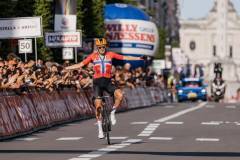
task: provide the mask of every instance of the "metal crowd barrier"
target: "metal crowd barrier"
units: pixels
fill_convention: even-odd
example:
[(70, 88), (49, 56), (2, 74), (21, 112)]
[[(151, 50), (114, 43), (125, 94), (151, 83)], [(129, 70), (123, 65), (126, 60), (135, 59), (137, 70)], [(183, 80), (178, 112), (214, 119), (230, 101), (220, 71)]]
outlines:
[[(92, 102), (92, 97), (93, 97), (91, 88), (78, 92), (71, 90), (55, 91), (50, 93), (43, 91), (39, 91), (31, 92), (24, 94), (17, 95), (12, 92), (6, 92), (0, 94), (0, 140), (34, 132), (41, 129), (50, 127), (54, 125), (63, 123), (87, 118), (94, 117), (95, 113), (95, 109)], [(125, 95), (119, 111), (125, 111), (131, 109), (142, 107), (147, 107), (164, 101), (165, 90), (156, 87), (152, 87), (146, 88), (139, 87), (135, 89), (131, 89), (127, 88), (123, 89)], [(113, 104), (111, 97), (106, 102), (109, 110)]]

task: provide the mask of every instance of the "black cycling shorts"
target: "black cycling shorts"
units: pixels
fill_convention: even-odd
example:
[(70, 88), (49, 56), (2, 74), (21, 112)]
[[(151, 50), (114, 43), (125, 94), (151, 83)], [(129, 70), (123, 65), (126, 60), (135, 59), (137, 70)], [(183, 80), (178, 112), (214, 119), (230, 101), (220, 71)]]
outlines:
[(117, 88), (116, 88), (114, 84), (113, 85), (110, 78), (106, 78), (102, 77), (103, 78), (98, 78), (93, 80), (93, 88), (94, 98), (98, 98), (103, 96), (103, 92), (105, 91), (112, 96), (114, 96), (114, 93)]

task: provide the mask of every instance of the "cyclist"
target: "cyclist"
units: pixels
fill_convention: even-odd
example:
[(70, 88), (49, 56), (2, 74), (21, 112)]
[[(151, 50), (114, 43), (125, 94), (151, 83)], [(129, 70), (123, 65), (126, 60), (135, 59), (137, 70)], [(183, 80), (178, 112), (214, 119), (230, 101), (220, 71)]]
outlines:
[(97, 47), (97, 51), (92, 53), (84, 60), (80, 63), (67, 67), (65, 68), (69, 70), (82, 68), (84, 66), (92, 62), (94, 65), (93, 87), (94, 97), (95, 98), (94, 102), (96, 109), (96, 116), (98, 127), (98, 138), (102, 139), (104, 136), (102, 127), (101, 112), (101, 108), (102, 102), (101, 98), (103, 94), (104, 91), (108, 92), (109, 94), (114, 96), (114, 103), (110, 116), (111, 121), (112, 125), (115, 125), (116, 123), (115, 113), (121, 102), (123, 97), (123, 95), (122, 91), (114, 86), (111, 81), (112, 59), (125, 60), (142, 60), (140, 57), (124, 56), (113, 52), (107, 51), (107, 40), (104, 38), (100, 38), (95, 40), (95, 43)]

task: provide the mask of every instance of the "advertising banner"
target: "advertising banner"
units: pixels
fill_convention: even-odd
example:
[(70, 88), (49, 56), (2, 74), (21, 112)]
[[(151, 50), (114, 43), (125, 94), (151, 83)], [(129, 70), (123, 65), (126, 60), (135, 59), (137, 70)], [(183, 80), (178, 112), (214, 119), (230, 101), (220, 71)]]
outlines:
[(154, 56), (155, 52), (157, 51), (159, 39), (158, 31), (156, 26), (153, 22), (140, 20), (124, 19), (120, 19), (116, 20), (105, 20), (105, 24), (107, 31), (107, 35), (106, 35), (110, 45), (110, 50), (124, 54), (141, 54), (150, 56)]
[(77, 1), (75, 0), (55, 0), (55, 18), (54, 27), (54, 31), (76, 31), (76, 20), (77, 22), (76, 14), (77, 10), (76, 5), (77, 7)]
[(47, 47), (55, 48), (60, 47), (81, 47), (82, 45), (82, 37), (81, 32), (46, 32), (45, 35), (45, 43)]
[(12, 18), (0, 19), (0, 39), (11, 39), (24, 38), (28, 38), (41, 37), (42, 35), (42, 26), (41, 17), (21, 17), (19, 18)]

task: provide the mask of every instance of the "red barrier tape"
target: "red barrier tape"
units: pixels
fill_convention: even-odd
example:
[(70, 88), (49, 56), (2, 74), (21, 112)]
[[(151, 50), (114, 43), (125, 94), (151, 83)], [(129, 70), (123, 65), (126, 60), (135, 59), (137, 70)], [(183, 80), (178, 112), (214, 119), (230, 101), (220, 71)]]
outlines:
[[(22, 95), (6, 96), (0, 97), (0, 139), (6, 138), (6, 137), (33, 131), (42, 128), (68, 121), (73, 120), (89, 117), (95, 116), (95, 108), (93, 105), (93, 93), (91, 89), (86, 89), (88, 90), (83, 90), (78, 93), (74, 91), (65, 91), (48, 93), (46, 92), (40, 92), (30, 93), (26, 95)], [(149, 88), (141, 88), (131, 89), (127, 88), (123, 89), (124, 94), (124, 98), (118, 110), (119, 111), (123, 111), (131, 108), (144, 107), (149, 106), (158, 102), (162, 101), (162, 90), (155, 87)], [(109, 110), (113, 107), (113, 99), (110, 97), (106, 99), (106, 105)]]

